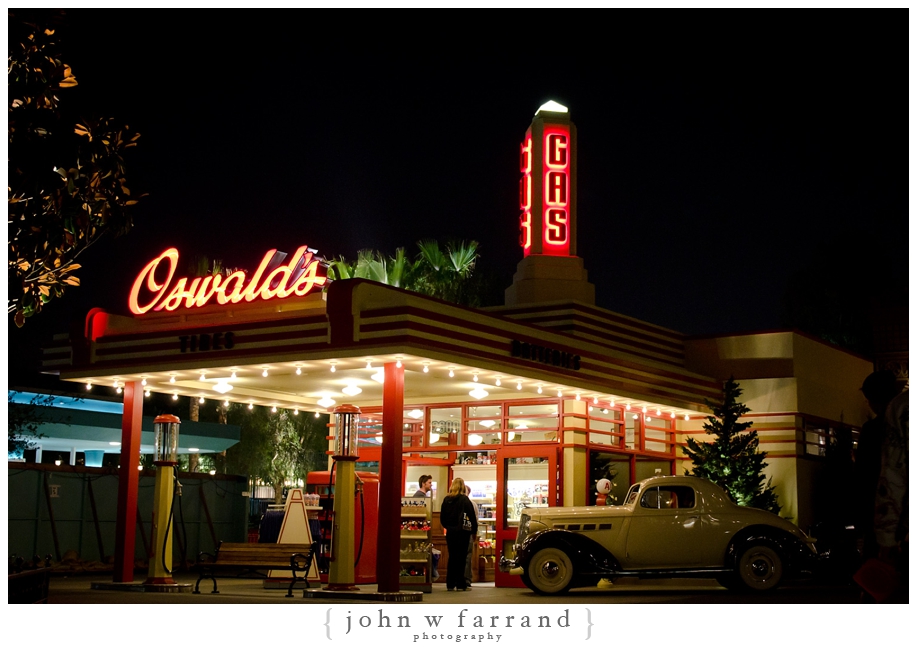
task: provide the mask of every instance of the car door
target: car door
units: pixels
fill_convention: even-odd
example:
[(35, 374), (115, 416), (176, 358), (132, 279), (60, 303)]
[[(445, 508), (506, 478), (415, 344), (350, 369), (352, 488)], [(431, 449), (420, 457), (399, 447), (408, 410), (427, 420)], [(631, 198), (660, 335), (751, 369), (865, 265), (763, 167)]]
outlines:
[(625, 553), (625, 569), (658, 569), (700, 567), (708, 560), (704, 546), (704, 527), (702, 523), (699, 497), (692, 487), (686, 485), (651, 486), (639, 493), (629, 525)]

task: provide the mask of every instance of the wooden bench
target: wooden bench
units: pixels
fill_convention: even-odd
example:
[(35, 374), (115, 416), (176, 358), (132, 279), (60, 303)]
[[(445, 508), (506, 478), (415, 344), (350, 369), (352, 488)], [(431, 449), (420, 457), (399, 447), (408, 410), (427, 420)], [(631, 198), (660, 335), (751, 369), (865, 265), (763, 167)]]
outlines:
[(293, 597), (292, 590), (297, 581), (307, 582), (307, 577), (313, 561), (313, 556), (318, 546), (317, 542), (311, 545), (305, 544), (232, 543), (221, 542), (215, 555), (204, 552), (200, 553), (196, 564), (199, 574), (193, 593), (200, 594), (199, 585), (202, 579), (209, 578), (213, 581), (213, 593), (219, 593), (215, 575), (217, 571), (233, 571), (238, 576), (244, 573), (271, 570), (291, 570), (292, 577), (286, 597)]

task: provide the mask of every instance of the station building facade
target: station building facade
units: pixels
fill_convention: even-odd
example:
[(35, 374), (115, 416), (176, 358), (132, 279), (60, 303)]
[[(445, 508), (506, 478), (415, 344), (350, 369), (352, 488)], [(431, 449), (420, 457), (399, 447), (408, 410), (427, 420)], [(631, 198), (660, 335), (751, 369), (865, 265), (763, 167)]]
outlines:
[[(301, 415), (326, 413), (344, 402), (361, 408), (360, 462), (380, 473), (379, 518), (397, 518), (402, 494), (410, 494), (420, 474), (432, 474), (437, 485), (434, 509), (456, 475), (470, 483), (473, 498), (493, 512), (482, 526), (497, 555), (511, 556), (516, 523), (522, 505), (594, 505), (596, 474), (613, 477), (612, 501), (636, 481), (656, 473), (679, 474), (690, 467), (680, 450), (689, 436), (702, 440), (708, 401), (721, 400), (723, 381), (732, 376), (739, 381), (783, 512), (804, 530), (816, 519), (818, 502), (813, 494), (827, 445), (841, 427), (854, 431), (869, 415), (859, 387), (873, 369), (872, 362), (792, 330), (695, 338), (598, 307), (583, 261), (576, 253), (576, 129), (562, 105), (548, 104), (538, 111), (520, 147), (520, 239), (523, 255), (502, 307), (472, 309), (365, 280), (328, 281), (316, 252), (303, 245), (290, 254), (268, 250), (255, 273), (204, 279), (177, 276), (179, 250), (168, 250), (141, 269), (128, 300), (130, 315), (91, 311), (80, 336), (61, 336), (45, 350), (44, 366), (66, 380), (124, 388), (125, 419), (142, 411), (141, 389), (207, 399), (216, 405), (231, 402), (290, 409)], [(397, 580), (398, 528), (379, 525), (378, 566), (380, 586)], [(131, 424), (125, 422), (122, 448), (131, 451)], [(509, 574), (497, 574), (497, 585), (514, 585)], [(123, 552), (131, 551), (128, 528)]]

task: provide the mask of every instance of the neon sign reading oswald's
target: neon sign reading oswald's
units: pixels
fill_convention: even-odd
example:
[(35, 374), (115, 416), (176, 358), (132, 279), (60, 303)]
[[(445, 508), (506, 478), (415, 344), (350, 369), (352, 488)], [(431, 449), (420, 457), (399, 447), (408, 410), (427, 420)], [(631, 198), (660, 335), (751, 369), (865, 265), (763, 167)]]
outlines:
[[(324, 285), (327, 277), (318, 275), (319, 263), (306, 246), (298, 248), (286, 264), (287, 254), (270, 249), (264, 256), (255, 272), (250, 276), (242, 271), (236, 271), (226, 276), (218, 275), (202, 277), (174, 279), (179, 254), (176, 248), (168, 249), (144, 267), (136, 279), (130, 292), (129, 305), (131, 312), (138, 314), (162, 310), (173, 311), (179, 308), (201, 307), (215, 301), (221, 305), (306, 295), (316, 286)], [(160, 282), (156, 275), (161, 265), (165, 270), (158, 273), (166, 278)]]

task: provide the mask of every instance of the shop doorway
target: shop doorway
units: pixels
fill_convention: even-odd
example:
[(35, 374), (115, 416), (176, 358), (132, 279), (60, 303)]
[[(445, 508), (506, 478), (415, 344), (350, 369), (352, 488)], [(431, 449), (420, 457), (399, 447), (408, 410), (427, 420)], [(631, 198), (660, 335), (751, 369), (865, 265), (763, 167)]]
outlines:
[(527, 447), (512, 447), (497, 450), (497, 487), (493, 522), (483, 523), (493, 525), (495, 570), (495, 585), (501, 587), (524, 587), (520, 577), (499, 571), (500, 557), (515, 558), (514, 546), (521, 514), (528, 507), (555, 507), (561, 499), (560, 485), (562, 481), (558, 472), (558, 450), (556, 446), (531, 446)]

